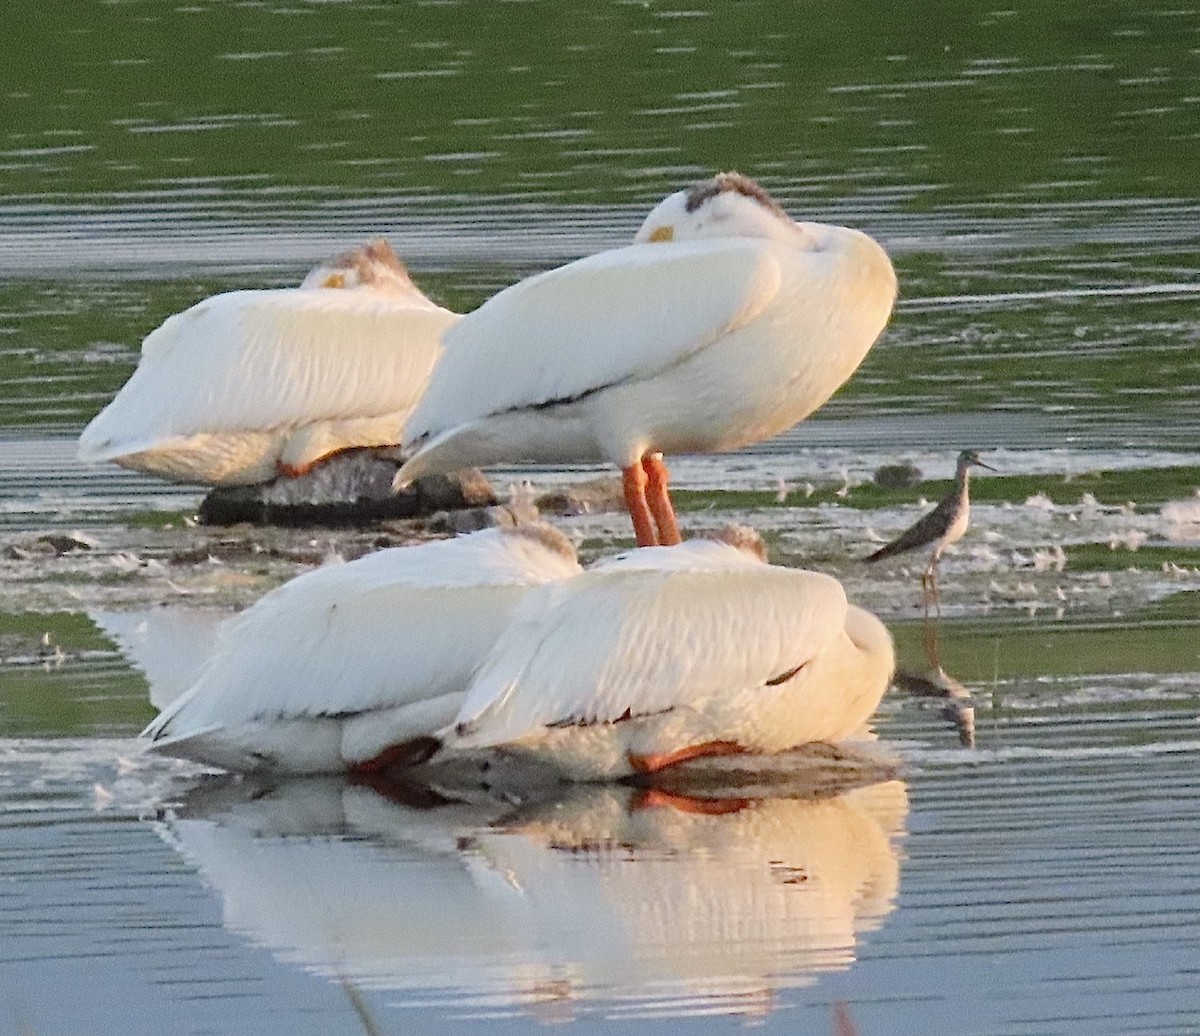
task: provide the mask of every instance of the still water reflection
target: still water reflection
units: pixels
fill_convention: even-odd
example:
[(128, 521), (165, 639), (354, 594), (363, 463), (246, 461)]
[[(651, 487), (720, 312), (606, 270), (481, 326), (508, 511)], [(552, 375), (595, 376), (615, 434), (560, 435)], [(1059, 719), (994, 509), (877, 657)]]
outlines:
[(470, 802), (424, 793), (422, 805), (403, 804), (367, 788), (326, 781), (290, 783), (267, 789), (240, 782), (197, 787), (159, 830), (219, 893), (226, 926), (267, 946), (282, 959), (367, 988), (402, 991), (401, 1003), (442, 1003), (459, 1011), (527, 1011), (549, 1022), (601, 1010), (621, 1016), (762, 1015), (772, 1012), (776, 994), (853, 963), (861, 934), (880, 925), (895, 905), (907, 800), (904, 783), (891, 781), (831, 796), (799, 795), (691, 797), (623, 788), (581, 788), (522, 807), (480, 795)]

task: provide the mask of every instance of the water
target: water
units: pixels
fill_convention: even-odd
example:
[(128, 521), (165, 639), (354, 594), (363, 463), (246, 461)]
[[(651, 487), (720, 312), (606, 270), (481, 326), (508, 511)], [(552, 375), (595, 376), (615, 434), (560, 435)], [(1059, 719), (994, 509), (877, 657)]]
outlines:
[[(1196, 850), (1200, 675), (1200, 319), (1200, 203), (1195, 199), (1200, 15), (1181, 6), (1024, 3), (927, 11), (855, 3), (825, 10), (750, 2), (547, 4), (104, 3), (81, 8), (17, 2), (0, 71), (0, 500), (0, 1029), (27, 1032), (525, 1031), (532, 1020), (594, 1030), (727, 1031), (733, 1018), (777, 1031), (832, 1032), (841, 1001), (861, 1033), (1033, 1034), (1198, 1032)], [(892, 626), (907, 680), (884, 701), (876, 732), (897, 777), (834, 795), (760, 790), (729, 808), (590, 788), (519, 805), (482, 794), (431, 810), (344, 785), (234, 787), (140, 755), (132, 736), (196, 672), (219, 620), (305, 566), (373, 547), (372, 534), (233, 534), (188, 526), (200, 492), (74, 461), (73, 438), (133, 370), (140, 339), (167, 316), (216, 291), (296, 283), (312, 263), (385, 233), (435, 300), (464, 311), (523, 275), (627, 240), (661, 195), (723, 167), (757, 176), (794, 215), (861, 226), (893, 254), (903, 290), (893, 323), (854, 379), (816, 417), (776, 440), (728, 457), (679, 459), (675, 479), (696, 495), (685, 526), (746, 517), (770, 535), (775, 559), (830, 570)], [(943, 567), (942, 677), (922, 642), (915, 569), (864, 570), (850, 561), (920, 513), (915, 498), (875, 498), (864, 484), (877, 465), (904, 457), (942, 479), (963, 446), (982, 448), (1004, 477), (977, 481), (973, 532)], [(588, 515), (563, 523), (592, 549), (627, 533), (619, 516)], [(551, 483), (599, 473), (514, 468), (495, 479)], [(820, 507), (769, 504), (780, 487), (799, 503), (811, 482)], [(85, 546), (60, 554), (42, 535), (78, 535)]]
[[(1192, 878), (1197, 816), (1195, 622), (1191, 623), (1192, 672), (1119, 673), (1087, 671), (1112, 630), (1075, 629), (1076, 647), (1040, 640), (1036, 629), (988, 629), (984, 636), (1003, 642), (1024, 636), (1026, 647), (988, 653), (994, 676), (971, 679), (976, 747), (964, 748), (941, 700), (896, 693), (884, 704), (878, 725), (881, 750), (901, 765), (902, 778), (829, 795), (709, 799), (707, 809), (626, 789), (586, 788), (519, 803), (479, 792), (438, 806), (388, 799), (369, 788), (317, 781), (272, 786), (198, 779), (183, 766), (145, 759), (126, 738), (28, 738), (4, 743), (4, 912), (11, 925), (4, 958), (14, 1020), (37, 1032), (66, 1031), (86, 1003), (91, 1031), (354, 1031), (356, 999), (384, 1031), (453, 1031), (462, 1025), (516, 1030), (531, 1019), (617, 1027), (688, 1025), (690, 1031), (726, 1031), (728, 1015), (783, 1031), (828, 1031), (833, 1003), (846, 1000), (862, 1032), (1186, 1032), (1198, 1023), (1193, 974), (1200, 903)], [(113, 695), (114, 652), (39, 664), (48, 694), (94, 680), (96, 693)], [(902, 665), (920, 668), (915, 626), (900, 626)], [(77, 993), (68, 1004), (38, 994), (66, 975)], [(954, 654), (983, 655), (967, 638), (943, 645), (947, 666)], [(134, 649), (146, 616), (113, 633)]]

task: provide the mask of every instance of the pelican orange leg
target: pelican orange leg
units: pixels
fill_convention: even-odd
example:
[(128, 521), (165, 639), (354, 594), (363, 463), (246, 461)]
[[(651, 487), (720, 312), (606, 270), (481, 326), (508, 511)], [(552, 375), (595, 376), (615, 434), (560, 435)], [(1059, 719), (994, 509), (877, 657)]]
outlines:
[(642, 466), (646, 475), (646, 501), (658, 530), (658, 545), (678, 545), (681, 541), (676, 516), (668, 493), (669, 473), (661, 453), (651, 453), (643, 457)]
[(653, 773), (675, 764), (699, 757), (738, 754), (744, 753), (745, 749), (734, 741), (712, 741), (685, 747), (668, 753), (645, 755), (628, 754), (628, 761), (637, 773)]
[(636, 810), (656, 808), (670, 808), (680, 812), (701, 815), (723, 815), (738, 812), (752, 804), (751, 800), (744, 798), (703, 798), (652, 787), (642, 789), (631, 799), (631, 809)]
[(299, 478), (307, 475), (312, 471), (315, 466), (315, 462), (297, 466), (289, 465), (281, 459), (276, 459), (275, 466), (277, 476), (292, 478)]
[(646, 490), (648, 478), (641, 464), (637, 463), (622, 469), (624, 498), (633, 523), (637, 546), (654, 546), (658, 544), (650, 508), (647, 501)]

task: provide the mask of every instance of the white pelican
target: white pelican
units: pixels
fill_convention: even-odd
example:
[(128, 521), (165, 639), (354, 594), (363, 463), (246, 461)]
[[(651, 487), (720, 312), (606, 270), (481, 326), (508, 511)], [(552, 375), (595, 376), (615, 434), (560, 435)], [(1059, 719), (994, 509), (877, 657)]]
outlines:
[(241, 772), (261, 770), (298, 773), (361, 771), (420, 760), (438, 745), (428, 736), (454, 719), (471, 676), (507, 624), (519, 599), (537, 584), (568, 577), (580, 571), (571, 542), (547, 525), (483, 531), (449, 540), (380, 551), (348, 563), (324, 567), (294, 578), (224, 625), (213, 657), (196, 683), (145, 729), (150, 750)]
[(497, 293), (447, 334), (445, 353), (407, 427), (407, 445), (419, 448), (397, 474), (397, 488), (423, 474), (506, 461), (610, 461), (622, 469), (626, 499), (639, 546), (680, 542), (661, 453), (728, 451), (776, 435), (813, 412), (854, 372), (886, 325), (898, 291), (895, 275), (884, 249), (862, 232), (838, 226), (793, 221), (759, 185), (737, 173), (726, 173), (662, 200), (648, 215), (631, 246), (606, 251), (530, 278)]
[(532, 590), (516, 609), (513, 620), (473, 680), (453, 726), (442, 733), (446, 751), (498, 747), (547, 762), (572, 779), (601, 779), (655, 771), (697, 756), (743, 752), (776, 753), (813, 741), (839, 741), (856, 735), (871, 716), (891, 680), (894, 658), (890, 634), (874, 615), (848, 604), (841, 585), (828, 575), (768, 565), (728, 544), (693, 539), (681, 546), (637, 550), (568, 580)]
[(413, 283), (387, 241), (379, 240), (310, 271), (299, 288), (234, 291), (215, 295), (166, 320), (145, 338), (138, 367), (110, 404), (93, 419), (80, 436), (78, 451), (83, 462), (108, 461), (170, 479), (218, 485), (255, 484), (282, 474), (302, 474), (327, 455), (354, 446), (399, 446), (404, 423), (421, 395), (441, 349), (441, 334), (461, 318), (429, 300)]

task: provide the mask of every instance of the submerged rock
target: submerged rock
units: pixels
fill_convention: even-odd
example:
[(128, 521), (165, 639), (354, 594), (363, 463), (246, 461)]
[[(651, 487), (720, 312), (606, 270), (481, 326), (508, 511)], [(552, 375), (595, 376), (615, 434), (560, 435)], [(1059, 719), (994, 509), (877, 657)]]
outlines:
[(427, 527), (431, 532), (453, 535), (468, 533), (496, 527), (510, 527), (537, 519), (536, 511), (531, 518), (526, 514), (518, 516), (510, 505), (495, 505), (486, 507), (468, 508), (457, 510), (440, 512), (430, 517)]
[(583, 514), (621, 511), (625, 506), (621, 478), (602, 477), (586, 482), (560, 487), (537, 496), (534, 502), (539, 511), (564, 516), (571, 516)]
[(875, 484), (884, 489), (894, 489), (911, 488), (923, 482), (924, 476), (920, 468), (910, 462), (904, 462), (897, 464), (882, 465), (875, 472), (873, 477)]
[(26, 560), (38, 557), (59, 556), (79, 551), (92, 551), (97, 545), (96, 541), (79, 533), (64, 534), (56, 533), (46, 533), (21, 544), (13, 544), (7, 547), (4, 553), (4, 557), (11, 560)]
[(262, 525), (343, 527), (367, 524), (386, 519), (424, 517), (440, 512), (495, 505), (496, 496), (485, 475), (473, 468), (451, 474), (421, 477), (401, 492), (392, 492), (392, 481), (401, 461), (373, 450), (352, 450), (334, 455), (305, 476), (279, 479), (255, 486), (217, 487), (202, 501), (199, 511), (200, 522), (209, 525), (230, 525), (242, 522)]

